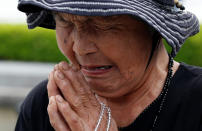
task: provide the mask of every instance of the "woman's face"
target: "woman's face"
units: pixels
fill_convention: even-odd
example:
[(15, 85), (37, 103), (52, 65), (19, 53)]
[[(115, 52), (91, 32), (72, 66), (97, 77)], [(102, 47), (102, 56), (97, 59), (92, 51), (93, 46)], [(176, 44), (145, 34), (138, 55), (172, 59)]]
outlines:
[(118, 97), (130, 92), (132, 90), (139, 86), (144, 75), (148, 60), (150, 55), (152, 43), (152, 37), (151, 33), (148, 28), (148, 26), (141, 22), (134, 19), (130, 16), (124, 15), (117, 16), (99, 17), (95, 17), (75, 16), (62, 13), (55, 14), (56, 26), (56, 34), (57, 38), (58, 46), (61, 51), (72, 63), (80, 65), (81, 71), (89, 85), (94, 91), (100, 95), (108, 97)]

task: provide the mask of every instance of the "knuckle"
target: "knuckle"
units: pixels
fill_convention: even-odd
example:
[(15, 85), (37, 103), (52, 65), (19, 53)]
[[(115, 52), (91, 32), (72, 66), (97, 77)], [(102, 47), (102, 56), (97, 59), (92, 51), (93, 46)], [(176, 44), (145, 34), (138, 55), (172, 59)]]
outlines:
[(70, 107), (65, 104), (63, 104), (60, 108), (60, 112), (65, 116), (69, 116), (69, 111), (70, 109), (68, 108)]
[(56, 111), (57, 113), (57, 108), (56, 104), (52, 103), (54, 104), (48, 104), (47, 111), (51, 114), (53, 115)]
[(79, 98), (75, 98), (74, 102), (74, 106), (79, 108), (81, 105), (81, 100)]
[(68, 108), (67, 103), (66, 105), (65, 103), (60, 106), (61, 112), (62, 110), (65, 114), (66, 112), (66, 111)]
[(69, 85), (67, 81), (64, 81), (60, 83), (62, 84), (58, 87), (63, 91), (65, 91)]
[(63, 67), (63, 66), (65, 62), (63, 61), (62, 61), (59, 63), (59, 67), (62, 71)]

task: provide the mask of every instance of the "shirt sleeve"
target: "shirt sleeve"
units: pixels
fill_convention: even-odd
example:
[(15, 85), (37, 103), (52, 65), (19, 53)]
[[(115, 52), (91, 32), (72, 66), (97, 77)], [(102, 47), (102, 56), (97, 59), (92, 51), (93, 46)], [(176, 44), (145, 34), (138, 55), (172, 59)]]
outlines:
[(15, 129), (15, 131), (51, 131), (53, 130), (50, 124), (48, 115), (47, 110), (48, 101), (47, 88), (46, 89), (48, 80), (44, 81), (39, 84), (34, 88), (32, 90), (25, 99), (22, 105), (21, 104), (21, 109), (19, 114)]
[(15, 131), (29, 131), (30, 123), (31, 113), (27, 113), (30, 112), (26, 109), (25, 108), (25, 104), (24, 102), (21, 106), (21, 110), (19, 115), (18, 118), (15, 129)]

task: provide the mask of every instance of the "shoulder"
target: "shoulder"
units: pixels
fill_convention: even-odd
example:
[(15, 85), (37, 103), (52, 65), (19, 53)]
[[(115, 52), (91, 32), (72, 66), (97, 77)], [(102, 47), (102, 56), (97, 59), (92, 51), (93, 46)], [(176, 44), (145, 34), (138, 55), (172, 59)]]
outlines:
[[(168, 123), (173, 124), (173, 128), (171, 130), (181, 130), (185, 131), (191, 130), (198, 129), (199, 126), (201, 126), (202, 113), (202, 68), (181, 63), (178, 69), (174, 75), (170, 84), (167, 97), (167, 101), (165, 111), (164, 117)], [(170, 129), (170, 125), (166, 128)], [(166, 123), (165, 127), (168, 124)]]
[(181, 63), (180, 67), (178, 68), (180, 68), (178, 74), (179, 75), (177, 81), (179, 81), (179, 84), (183, 85), (187, 91), (192, 92), (192, 91), (196, 93), (194, 94), (198, 94), (202, 96), (202, 68), (197, 66), (190, 65), (184, 64), (186, 63)]
[(202, 90), (202, 67), (200, 67), (184, 64), (186, 63), (181, 63), (177, 71), (173, 77), (174, 84), (178, 86), (182, 85), (186, 87), (190, 87), (190, 89), (199, 88), (197, 89)]
[(179, 98), (180, 101), (186, 103), (184, 104), (188, 104), (189, 103), (190, 105), (193, 104), (200, 106), (201, 110), (202, 108), (202, 68), (200, 67), (190, 65), (184, 64), (186, 63), (181, 63), (177, 71), (173, 77), (171, 84), (172, 86), (171, 92), (172, 91), (175, 98)]
[(195, 76), (202, 77), (202, 67), (195, 66), (186, 64), (185, 63), (181, 63), (181, 69), (188, 73), (191, 73), (189, 74), (193, 75), (194, 78), (194, 76), (197, 77)]
[[(40, 108), (38, 107), (43, 105), (44, 107), (44, 103), (46, 105), (48, 104), (48, 100), (47, 87), (46, 89), (48, 81), (49, 80), (45, 80), (41, 82), (36, 86), (35, 86), (27, 96), (25, 99), (23, 105), (22, 103), (22, 108), (27, 108), (34, 109), (31, 107), (35, 106), (34, 107), (35, 110), (39, 110)], [(24, 106), (26, 107), (23, 107)]]
[(21, 111), (22, 110), (29, 112), (32, 116), (33, 115), (36, 113), (40, 112), (44, 114), (45, 113), (46, 113), (48, 102), (48, 98), (47, 87), (48, 80), (45, 80), (41, 82), (32, 89), (25, 99), (21, 107)]
[(27, 96), (21, 106), (21, 108), (16, 125), (15, 131), (24, 131), (28, 130), (32, 131), (36, 130), (41, 131), (52, 130), (52, 128), (50, 125), (47, 110), (48, 103), (48, 99), (47, 86), (48, 80), (44, 80), (32, 89), (31, 91)]

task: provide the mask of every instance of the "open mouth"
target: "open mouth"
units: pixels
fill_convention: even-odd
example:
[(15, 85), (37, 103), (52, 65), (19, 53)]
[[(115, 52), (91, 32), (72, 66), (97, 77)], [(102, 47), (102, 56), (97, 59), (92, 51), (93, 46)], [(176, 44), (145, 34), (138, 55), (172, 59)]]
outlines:
[(114, 66), (110, 65), (106, 65), (102, 66), (82, 66), (82, 70), (81, 70), (84, 74), (90, 76), (88, 75), (92, 76), (93, 74), (93, 76), (97, 75), (101, 75), (106, 73), (112, 70)]
[(110, 65), (106, 65), (108, 66), (104, 66), (92, 67), (84, 67), (86, 66), (82, 67), (87, 70), (93, 70), (91, 71), (98, 70), (107, 70), (112, 68), (112, 66)]

